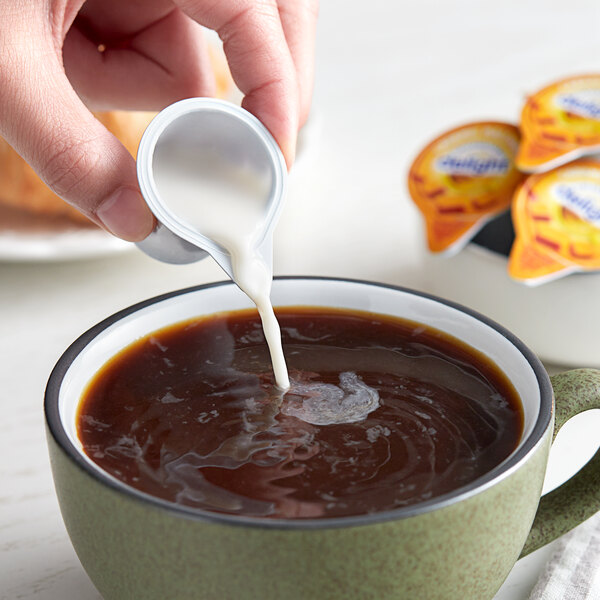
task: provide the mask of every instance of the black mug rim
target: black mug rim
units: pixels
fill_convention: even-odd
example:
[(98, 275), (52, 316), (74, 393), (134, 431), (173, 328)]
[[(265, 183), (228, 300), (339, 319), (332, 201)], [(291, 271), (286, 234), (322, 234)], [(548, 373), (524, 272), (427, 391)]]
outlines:
[(62, 382), (71, 365), (80, 352), (106, 329), (129, 315), (165, 300), (211, 288), (236, 285), (229, 280), (189, 287), (153, 297), (130, 306), (108, 317), (84, 333), (71, 344), (58, 360), (49, 377), (44, 396), (44, 410), (48, 433), (63, 452), (81, 469), (98, 482), (128, 497), (183, 518), (227, 525), (269, 529), (300, 530), (364, 526), (412, 517), (450, 506), (482, 492), (503, 480), (520, 467), (540, 443), (551, 422), (553, 407), (553, 392), (549, 377), (539, 358), (517, 337), (501, 325), (478, 312), (454, 302), (426, 293), (399, 286), (360, 279), (315, 276), (277, 276), (275, 281), (300, 280), (345, 282), (389, 289), (432, 300), (469, 315), (498, 332), (516, 347), (532, 368), (538, 383), (540, 394), (540, 410), (532, 431), (517, 450), (501, 463), (469, 484), (429, 500), (405, 507), (368, 514), (343, 517), (304, 519), (283, 519), (247, 517), (213, 512), (207, 510), (179, 505), (142, 492), (119, 481), (98, 467), (94, 467), (72, 443), (62, 423), (59, 410), (59, 395)]

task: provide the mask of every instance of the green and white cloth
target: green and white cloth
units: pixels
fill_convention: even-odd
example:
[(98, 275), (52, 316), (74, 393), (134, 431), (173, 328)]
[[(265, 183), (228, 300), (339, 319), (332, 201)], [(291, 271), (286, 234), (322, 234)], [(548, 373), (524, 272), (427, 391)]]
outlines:
[(561, 538), (556, 549), (552, 555), (530, 596), (528, 600), (600, 600), (600, 513), (597, 514)]

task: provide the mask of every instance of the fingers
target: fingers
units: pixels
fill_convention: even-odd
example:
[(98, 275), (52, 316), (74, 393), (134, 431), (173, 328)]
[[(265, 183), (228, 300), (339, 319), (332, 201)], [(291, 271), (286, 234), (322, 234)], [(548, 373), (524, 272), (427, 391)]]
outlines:
[(282, 26), (277, 5), (274, 0), (236, 0), (207, 3), (196, 0), (175, 0), (184, 12), (203, 25), (215, 30), (221, 37), (232, 75), (237, 85), (244, 95), (242, 106), (259, 118), (278, 142), (289, 166), (293, 163), (299, 120), (299, 93), (295, 67)]
[[(136, 18), (149, 18), (148, 25), (118, 32), (111, 36), (104, 52), (97, 50), (102, 41), (78, 26), (67, 35), (64, 50), (64, 63), (82, 98), (77, 95), (65, 75), (61, 61), (62, 36), (70, 27), (52, 19), (50, 30), (37, 3), (23, 5), (21, 30), (16, 27), (17, 16), (0, 23), (3, 51), (0, 55), (0, 132), (57, 194), (117, 236), (130, 240), (142, 240), (152, 229), (155, 221), (138, 191), (134, 161), (124, 147), (93, 117), (80, 98), (87, 100), (97, 108), (124, 107), (142, 109), (159, 108), (184, 96), (210, 94), (213, 83), (199, 27), (177, 10), (168, 10), (166, 0), (138, 1), (136, 7), (162, 13), (154, 20), (135, 12)], [(242, 104), (265, 124), (278, 142), (290, 166), (293, 161), (299, 123), (307, 116), (312, 86), (314, 25), (316, 18), (315, 0), (231, 0), (175, 0), (190, 17), (220, 34), (234, 80), (245, 96)], [(90, 1), (91, 10), (83, 12), (84, 21), (95, 11), (109, 10), (105, 6), (122, 6), (114, 0)], [(94, 34), (106, 32), (98, 24), (109, 23), (114, 34), (114, 16), (111, 11), (95, 21)], [(70, 23), (81, 3), (70, 3), (72, 16), (63, 22)]]
[(314, 73), (316, 28), (318, 12), (318, 0), (277, 0), (279, 13), (286, 40), (296, 69), (298, 85), (299, 115), (299, 121), (300, 127), (304, 124), (309, 114), (313, 89)]
[(171, 103), (190, 96), (214, 96), (215, 82), (201, 26), (177, 9), (171, 9), (167, 14), (144, 27), (138, 32), (115, 34), (114, 28), (108, 29), (92, 25), (91, 16), (95, 23), (104, 21), (98, 13), (106, 8), (96, 3), (92, 16), (88, 10), (82, 18), (76, 20), (66, 37), (63, 49), (64, 66), (70, 81), (88, 107), (97, 110), (108, 110), (116, 107), (134, 110), (159, 110)]
[(150, 233), (154, 225), (154, 219), (138, 190), (134, 160), (121, 143), (100, 124), (83, 104), (67, 80), (55, 48), (50, 40), (45, 40), (43, 31), (38, 31), (36, 47), (27, 43), (27, 36), (5, 36), (6, 50), (0, 58), (0, 71), (3, 83), (0, 93), (0, 132), (36, 171), (54, 192), (79, 209), (91, 219), (119, 237), (133, 241), (141, 240)]

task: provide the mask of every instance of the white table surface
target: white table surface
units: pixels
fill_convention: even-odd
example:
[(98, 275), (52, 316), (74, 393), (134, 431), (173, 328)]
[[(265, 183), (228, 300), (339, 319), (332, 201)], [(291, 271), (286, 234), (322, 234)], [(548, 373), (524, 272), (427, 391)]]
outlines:
[[(277, 274), (313, 274), (357, 277), (421, 288), (422, 280), (421, 260), (424, 244), (421, 222), (407, 195), (404, 176), (417, 150), (436, 133), (466, 121), (485, 118), (516, 120), (525, 95), (540, 85), (566, 74), (600, 70), (600, 4), (595, 0), (572, 0), (568, 3), (508, 0), (496, 3), (475, 0), (435, 1), (431, 0), (350, 2), (346, 0), (324, 0), (321, 10), (313, 121), (307, 147), (291, 180), (291, 190), (275, 239), (275, 270)], [(53, 488), (46, 449), (42, 404), (44, 385), (56, 359), (78, 335), (104, 317), (132, 303), (166, 291), (223, 278), (222, 273), (209, 259), (196, 265), (173, 267), (154, 262), (134, 249), (117, 257), (72, 262), (0, 264), (0, 591), (0, 600), (99, 600), (99, 596), (80, 565), (64, 529)], [(546, 488), (555, 486), (594, 451), (600, 420), (593, 413), (566, 426), (552, 451)], [(526, 600), (551, 550), (551, 545), (518, 562), (495, 600)]]

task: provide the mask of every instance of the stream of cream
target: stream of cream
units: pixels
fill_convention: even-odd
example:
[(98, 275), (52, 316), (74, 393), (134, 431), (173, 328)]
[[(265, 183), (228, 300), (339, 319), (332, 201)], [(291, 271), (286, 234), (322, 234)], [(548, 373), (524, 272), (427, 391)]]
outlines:
[(272, 270), (255, 249), (260, 238), (270, 183), (267, 175), (262, 176), (250, 167), (226, 165), (218, 156), (207, 151), (194, 155), (172, 148), (155, 162), (154, 178), (164, 203), (180, 219), (227, 250), (232, 257), (233, 277), (235, 282), (257, 306), (271, 358), (276, 384), (282, 390), (287, 390), (290, 386), (288, 373), (282, 347), (280, 330), (270, 299), (272, 280)]

